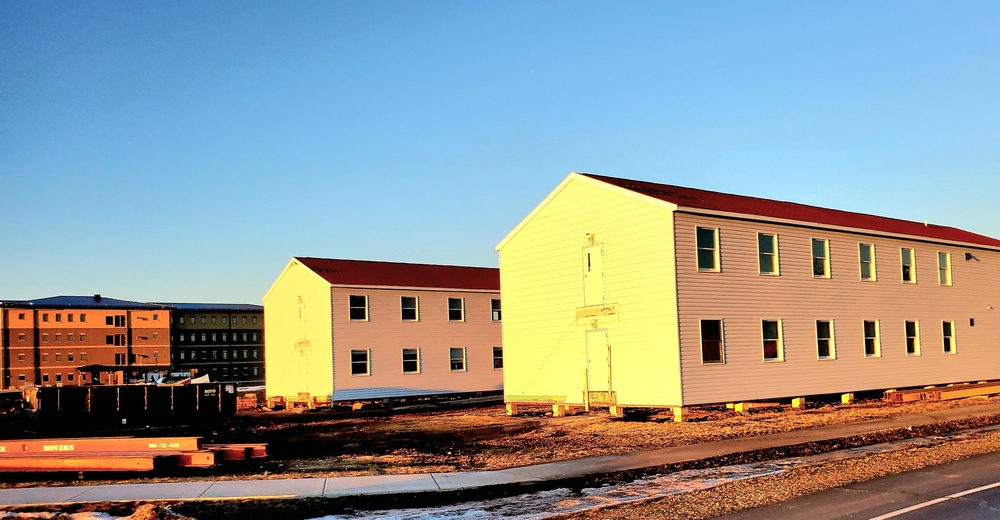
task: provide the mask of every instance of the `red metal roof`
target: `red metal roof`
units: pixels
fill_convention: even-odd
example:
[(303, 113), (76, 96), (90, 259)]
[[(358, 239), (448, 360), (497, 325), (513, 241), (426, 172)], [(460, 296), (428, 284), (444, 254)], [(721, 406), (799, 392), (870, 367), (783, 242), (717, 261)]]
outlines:
[(1000, 248), (1000, 240), (951, 227), (922, 223), (767, 199), (668, 185), (582, 173), (581, 175), (644, 195), (675, 204), (681, 208), (690, 208), (734, 213), (760, 217), (775, 218), (879, 232), (906, 235), (950, 242), (959, 242)]
[(372, 261), (294, 257), (301, 263), (334, 285), (413, 287), (499, 291), (499, 269), (493, 268), (419, 264)]

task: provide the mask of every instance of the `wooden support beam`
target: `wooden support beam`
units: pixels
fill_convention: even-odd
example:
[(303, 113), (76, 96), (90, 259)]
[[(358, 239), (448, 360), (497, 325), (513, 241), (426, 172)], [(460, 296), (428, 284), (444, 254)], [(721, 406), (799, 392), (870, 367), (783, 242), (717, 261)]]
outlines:
[(806, 404), (806, 399), (803, 397), (799, 397), (797, 398), (793, 398), (792, 401), (792, 407), (795, 409), (804, 409)]
[(609, 412), (612, 417), (618, 418), (622, 418), (624, 415), (624, 408), (620, 407), (617, 405), (610, 405)]
[(516, 416), (519, 414), (518, 403), (506, 403), (506, 411), (508, 416)]
[(562, 417), (566, 415), (566, 406), (558, 404), (552, 404), (553, 413), (552, 411), (553, 417)]
[(852, 393), (845, 393), (841, 395), (841, 400), (842, 404), (852, 404), (854, 401), (854, 394)]
[(674, 422), (687, 422), (687, 417), (688, 411), (686, 407), (677, 407), (673, 408)]

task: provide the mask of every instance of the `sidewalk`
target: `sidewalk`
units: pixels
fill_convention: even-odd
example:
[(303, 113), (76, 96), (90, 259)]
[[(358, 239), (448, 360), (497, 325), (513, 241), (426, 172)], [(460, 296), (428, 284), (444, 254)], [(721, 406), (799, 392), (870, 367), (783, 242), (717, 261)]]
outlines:
[(608, 456), (590, 457), (500, 470), (402, 475), (262, 480), (232, 480), (162, 483), (0, 489), (0, 505), (30, 505), (114, 501), (165, 500), (180, 501), (247, 498), (359, 497), (376, 495), (387, 500), (393, 495), (412, 497), (417, 494), (483, 490), (498, 486), (539, 486), (555, 489), (567, 480), (708, 459), (731, 454), (855, 436), (891, 429), (921, 426), (1000, 413), (1000, 402), (861, 422), (819, 427), (803, 430)]

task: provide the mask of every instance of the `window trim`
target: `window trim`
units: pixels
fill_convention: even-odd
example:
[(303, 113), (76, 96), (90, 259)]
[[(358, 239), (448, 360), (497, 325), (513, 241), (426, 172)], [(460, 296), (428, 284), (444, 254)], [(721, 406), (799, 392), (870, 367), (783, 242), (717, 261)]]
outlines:
[(501, 300), (497, 298), (491, 298), (491, 320), (494, 322), (502, 322), (502, 307)]
[[(726, 354), (725, 327), (723, 319), (699, 319), (699, 351), (702, 365), (726, 365)], [(706, 361), (704, 356), (705, 348), (704, 330), (703, 326), (704, 322), (717, 322), (720, 337), (719, 342), (719, 360)]]
[[(880, 332), (879, 320), (863, 320), (863, 328), (862, 333), (864, 350), (863, 350), (865, 358), (877, 358), (881, 357)], [(874, 335), (872, 338), (874, 341), (874, 346), (872, 355), (867, 353), (867, 342), (869, 338), (865, 329), (865, 324), (872, 323), (874, 324)]]
[[(810, 253), (812, 260), (812, 274), (814, 279), (832, 279), (830, 264), (830, 244), (829, 239), (810, 238)], [(823, 258), (824, 274), (818, 276), (815, 271), (816, 259)], [(824, 256), (820, 257), (815, 256), (814, 246), (816, 242), (822, 243), (824, 250)]]
[[(862, 243), (859, 242), (858, 253), (859, 251), (859, 280), (866, 282), (877, 282), (876, 254), (876, 249), (874, 244)], [(870, 276), (867, 278), (864, 277), (864, 262), (861, 251), (865, 247), (870, 248), (870, 258), (869, 262), (870, 266)]]
[[(758, 274), (762, 276), (780, 276), (779, 244), (778, 233), (773, 233), (757, 232)], [(760, 248), (761, 242), (761, 238), (765, 236), (769, 236), (773, 239), (772, 244), (774, 249), (773, 253), (762, 253)], [(761, 259), (766, 254), (772, 255), (773, 271), (769, 272), (763, 272), (762, 269)]]
[[(765, 363), (783, 362), (784, 360), (783, 352), (782, 329), (782, 321), (779, 319), (761, 319), (761, 326), (762, 356)], [(777, 336), (773, 341), (776, 341), (776, 357), (772, 358), (768, 358), (766, 355), (766, 343), (768, 339), (764, 337), (764, 329), (765, 323), (772, 323), (776, 324)]]
[[(695, 239), (695, 260), (696, 270), (700, 272), (721, 272), (720, 251), (719, 243), (720, 241), (720, 236), (719, 228), (715, 227), (696, 226)], [(713, 234), (713, 243), (711, 249), (702, 247), (699, 243), (699, 230), (711, 231)], [(701, 266), (701, 258), (699, 253), (703, 250), (712, 250), (713, 266), (709, 268)]]
[[(910, 285), (914, 285), (917, 283), (916, 272), (916, 264), (915, 251), (913, 248), (901, 247), (900, 252), (901, 280), (903, 284)], [(904, 251), (910, 251), (910, 264), (905, 264), (903, 255)], [(904, 267), (909, 265), (910, 280), (907, 280), (904, 275)]]
[[(492, 349), (493, 371), (503, 370), (504, 366), (503, 346), (493, 346)], [(500, 367), (497, 366), (497, 359), (501, 360), (500, 361)], [(497, 356), (498, 349), (500, 354), (499, 359)]]
[[(448, 297), (448, 321), (453, 323), (466, 321), (465, 298), (458, 298)], [(452, 301), (458, 301), (459, 305), (458, 309), (461, 314), (460, 319), (452, 319), (451, 315), (452, 309), (451, 305)]]
[[(420, 348), (401, 348), (401, 369), (403, 374), (406, 375), (421, 374), (421, 355)], [(413, 351), (416, 356), (415, 362), (416, 364), (416, 369), (411, 371), (406, 370), (407, 359), (406, 358), (407, 351)]]
[[(449, 347), (449, 367), (451, 372), (468, 372), (467, 347)], [(462, 368), (458, 369), (454, 368), (454, 363), (455, 359), (453, 353), (457, 350), (461, 352)]]
[[(916, 357), (921, 355), (920, 340), (920, 327), (919, 320), (904, 320), (904, 350), (907, 357)], [(913, 338), (914, 342), (914, 352), (909, 352), (909, 341), (911, 337), (907, 329), (909, 323), (914, 323), (914, 334)]]
[[(370, 315), (369, 298), (368, 294), (362, 295), (349, 294), (348, 303), (348, 315), (350, 321), (359, 322), (365, 322), (370, 321)], [(364, 298), (364, 307), (359, 307), (355, 306), (352, 301), (355, 298)], [(364, 313), (364, 318), (355, 318), (352, 312), (356, 309), (363, 309)]]
[[(813, 321), (815, 322), (814, 329), (816, 340), (816, 348), (817, 360), (824, 361), (837, 359), (834, 320), (832, 319), (818, 319)], [(828, 324), (829, 337), (825, 338), (828, 342), (827, 348), (828, 352), (828, 356), (821, 356), (819, 353), (819, 343), (820, 339), (819, 332), (819, 322), (823, 322)]]
[[(371, 349), (350, 349), (350, 368), (352, 377), (356, 376), (358, 377), (371, 376)], [(354, 368), (357, 362), (353, 359), (356, 352), (365, 354), (365, 372), (355, 372)]]
[[(942, 346), (944, 355), (953, 355), (957, 354), (956, 330), (954, 321), (946, 320), (942, 320)], [(950, 329), (950, 334), (945, 334), (945, 326), (948, 325)]]
[[(415, 296), (400, 295), (401, 321), (406, 322), (418, 322), (420, 317), (419, 306), (419, 298)], [(404, 298), (409, 298), (413, 300), (413, 306), (412, 308), (414, 316), (413, 318), (407, 318), (403, 316), (404, 311), (411, 309), (404, 307)]]
[[(952, 272), (951, 253), (947, 252), (937, 251), (938, 275), (938, 282), (939, 286), (952, 286), (953, 284)], [(942, 267), (941, 259), (942, 261), (942, 254), (946, 264)], [(945, 275), (945, 280), (942, 280), (942, 275)]]

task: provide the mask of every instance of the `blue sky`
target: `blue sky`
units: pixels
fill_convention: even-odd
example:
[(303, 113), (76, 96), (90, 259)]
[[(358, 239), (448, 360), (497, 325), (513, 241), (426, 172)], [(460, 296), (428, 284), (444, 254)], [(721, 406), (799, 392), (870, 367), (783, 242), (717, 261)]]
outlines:
[(258, 302), (292, 255), (497, 266), (496, 244), (572, 170), (751, 195), (942, 224), (1000, 238), (1000, 2), (598, 2), (586, 1), (174, 2), (46, 2), (7, 0), (0, 10), (0, 299), (36, 298), (62, 294), (92, 294), (147, 301)]

